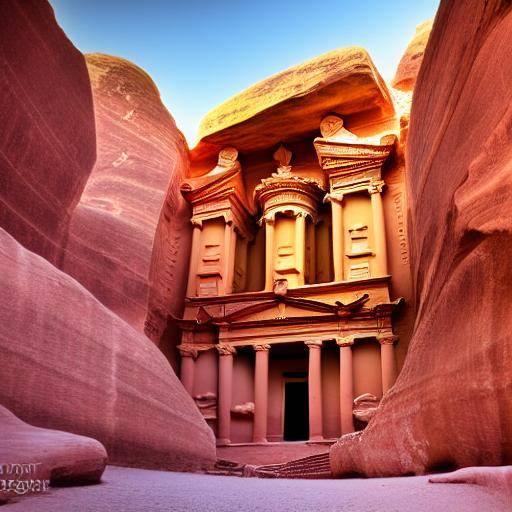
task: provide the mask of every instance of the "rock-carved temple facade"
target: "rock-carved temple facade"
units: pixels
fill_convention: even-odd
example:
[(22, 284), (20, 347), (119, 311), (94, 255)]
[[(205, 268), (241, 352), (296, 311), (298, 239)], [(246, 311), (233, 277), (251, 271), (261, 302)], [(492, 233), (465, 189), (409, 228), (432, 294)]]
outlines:
[(386, 218), (382, 197), (386, 194), (385, 168), (398, 143), (392, 130), (361, 138), (345, 128), (342, 116), (328, 113), (318, 119), (316, 132), (251, 152), (226, 143), (216, 154), (216, 162), (183, 183), (180, 189), (192, 208), (193, 239), (184, 316), (175, 320), (181, 331), (181, 380), (216, 433), (218, 445), (301, 440), (318, 442), (363, 428), (385, 392), (393, 385), (397, 372), (395, 349), (398, 340), (393, 327), (393, 317), (403, 300), (390, 296)]

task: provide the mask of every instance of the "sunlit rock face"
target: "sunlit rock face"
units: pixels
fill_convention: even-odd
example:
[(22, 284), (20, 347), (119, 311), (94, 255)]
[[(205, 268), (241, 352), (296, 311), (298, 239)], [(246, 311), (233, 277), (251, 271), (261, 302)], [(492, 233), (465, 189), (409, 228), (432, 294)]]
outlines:
[(33, 482), (33, 489), (22, 489), (17, 493), (4, 488), (0, 489), (0, 500), (4, 497), (19, 497), (25, 494), (43, 492), (49, 483), (52, 485), (94, 483), (99, 482), (107, 461), (107, 454), (105, 449), (97, 440), (60, 431), (35, 427), (22, 421), (0, 404), (0, 428), (2, 435), (2, 441), (0, 445), (0, 458), (2, 469), (2, 479), (12, 479), (17, 477)]
[(423, 58), (426, 46), (428, 42), (429, 36), (432, 29), (433, 20), (428, 20), (416, 26), (416, 31), (412, 39), (406, 49), (404, 54), (401, 59), (392, 82), (393, 87), (402, 91), (413, 91), (416, 80)]
[(276, 74), (249, 88), (218, 106), (203, 118), (199, 131), (200, 143), (192, 150), (192, 157), (196, 162), (216, 155), (224, 145), (231, 145), (241, 152), (254, 151), (276, 145), (283, 141), (298, 138), (306, 133), (318, 131), (320, 120), (326, 113), (335, 112), (342, 115), (349, 129), (361, 135), (359, 128), (380, 122), (384, 123), (393, 117), (394, 113), (388, 90), (367, 52), (360, 47), (350, 47), (332, 51)]
[(508, 1), (441, 2), (415, 88), (407, 152), (407, 165), (410, 239), (417, 308), (416, 328), (402, 373), (364, 433), (354, 437), (342, 438), (331, 450), (331, 467), (336, 476), (356, 472), (371, 476), (383, 476), (419, 473), (439, 467), (506, 464), (512, 462), (512, 373), (512, 359), (510, 302), (512, 277), (510, 258), (512, 251), (511, 223), (512, 99), (512, 54), (510, 50), (510, 34), (512, 30), (512, 8)]
[(22, 245), (59, 265), (71, 216), (84, 187), (95, 160), (95, 125), (91, 89), (84, 57), (71, 43), (56, 23), (53, 11), (47, 2), (32, 0), (23, 1), (1, 0), (0, 9), (0, 126), (0, 225), (12, 234)]
[(111, 462), (123, 465), (182, 470), (194, 470), (210, 466), (216, 457), (213, 435), (163, 355), (153, 343), (106, 308), (78, 283), (40, 257), (27, 251), (2, 229), (0, 236), (0, 283), (3, 299), (0, 303), (0, 348), (2, 355), (2, 385), (0, 389), (0, 402), (20, 418), (36, 426), (59, 429), (95, 438), (106, 447)]
[[(142, 70), (124, 59), (92, 53), (86, 57), (93, 93), (97, 140), (97, 159), (88, 182), (72, 217), (63, 269), (83, 284), (105, 305), (139, 330), (143, 329), (146, 314), (149, 289), (148, 283), (153, 242), (161, 209), (165, 201), (167, 188), (176, 192), (188, 166), (187, 147), (171, 116), (161, 102), (158, 90), (149, 76)], [(175, 231), (179, 231), (179, 252), (186, 252), (189, 242), (185, 213), (179, 211), (184, 202), (174, 194), (170, 218), (181, 214)], [(183, 300), (184, 291), (180, 293), (180, 278), (187, 270), (178, 263), (175, 272), (175, 301)]]

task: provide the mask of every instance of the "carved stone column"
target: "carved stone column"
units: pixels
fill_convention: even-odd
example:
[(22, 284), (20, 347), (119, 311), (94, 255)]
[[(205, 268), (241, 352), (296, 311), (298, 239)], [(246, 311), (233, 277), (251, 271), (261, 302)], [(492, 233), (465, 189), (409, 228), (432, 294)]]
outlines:
[(253, 346), (256, 353), (255, 370), (254, 396), (255, 402), (253, 433), (253, 442), (258, 443), (262, 443), (267, 442), (267, 426), (268, 404), (268, 376), (269, 354), (270, 345), (263, 344)]
[(396, 379), (397, 373), (394, 345), (398, 340), (398, 336), (387, 334), (385, 335), (381, 335), (377, 338), (380, 344), (381, 350), (381, 362), (382, 382), (383, 394), (387, 392), (394, 384)]
[(371, 197), (371, 201), (373, 225), (373, 230), (375, 246), (375, 254), (376, 254), (373, 272), (372, 273), (377, 277), (389, 274), (388, 273), (387, 260), (387, 249), (385, 227), (384, 212), (381, 194), (384, 184), (383, 180), (372, 184), (368, 189)]
[(332, 231), (333, 253), (334, 279), (336, 281), (343, 281), (344, 275), (343, 271), (344, 263), (344, 236), (342, 196), (337, 197), (330, 196), (332, 219)]
[(233, 355), (236, 354), (235, 348), (229, 345), (219, 345), (215, 345), (219, 353), (219, 369), (218, 398), (218, 434), (217, 445), (225, 445), (230, 443), (230, 430), (231, 416), (232, 394)]
[(223, 294), (228, 294), (232, 293), (234, 274), (236, 243), (236, 236), (235, 228), (232, 221), (228, 221), (225, 225), (224, 238), (224, 257), (223, 280), (225, 278)]
[(296, 267), (299, 272), (297, 278), (298, 282), (298, 286), (304, 285), (305, 281), (304, 277), (305, 271), (305, 254), (306, 248), (305, 237), (306, 231), (305, 214), (301, 212), (296, 215), (295, 220), (295, 240), (296, 262)]
[(198, 350), (192, 346), (181, 345), (177, 347), (180, 353), (181, 359), (181, 364), (180, 373), (181, 381), (184, 387), (189, 394), (193, 396), (194, 387), (195, 365), (195, 360), (198, 356)]
[(308, 341), (304, 343), (308, 346), (309, 352), (308, 390), (309, 406), (309, 439), (313, 441), (323, 440), (323, 424), (322, 401), (321, 366), (321, 355), (322, 341)]
[(352, 346), (355, 342), (351, 336), (346, 338), (337, 338), (337, 344), (340, 349), (340, 415), (341, 435), (354, 431), (353, 412), (353, 401), (354, 397), (353, 384), (353, 375)]
[(308, 269), (309, 277), (309, 282), (312, 284), (316, 283), (316, 245), (315, 228), (315, 224), (312, 220), (307, 224), (308, 232), (309, 254), (309, 271)]
[(273, 278), (274, 264), (274, 219), (269, 219), (267, 218), (264, 220), (265, 224), (265, 290), (269, 291), (273, 289), (274, 276)]
[(201, 233), (201, 223), (192, 220), (193, 227), (193, 231), (191, 253), (189, 272), (188, 282), (186, 296), (192, 297), (197, 295), (196, 285), (197, 279), (198, 264), (199, 264)]

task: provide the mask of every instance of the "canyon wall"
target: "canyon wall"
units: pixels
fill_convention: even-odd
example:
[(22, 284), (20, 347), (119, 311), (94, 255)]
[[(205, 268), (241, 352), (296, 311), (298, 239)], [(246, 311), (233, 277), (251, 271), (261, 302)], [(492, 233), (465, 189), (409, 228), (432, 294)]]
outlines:
[(106, 308), (78, 283), (40, 257), (26, 250), (2, 229), (0, 235), (0, 285), (4, 299), (0, 301), (0, 349), (2, 353), (2, 385), (0, 389), (0, 402), (21, 419), (35, 426), (62, 430), (91, 437), (100, 441), (107, 450), (110, 462), (122, 465), (180, 470), (194, 470), (207, 467), (215, 461), (215, 447), (213, 433), (203, 419), (193, 401), (184, 389), (165, 358), (153, 343)]
[(36, 0), (1, 0), (0, 8), (0, 119), (2, 128), (0, 132), (0, 226), (15, 236), (26, 248), (41, 255), (56, 265), (60, 264), (71, 217), (92, 169), (96, 155), (94, 110), (89, 77), (84, 57), (72, 44), (56, 23), (52, 9), (47, 2)]
[[(171, 203), (176, 206), (169, 216), (173, 219), (173, 234), (179, 233), (180, 250), (185, 253), (190, 244), (186, 211), (181, 211), (184, 200), (178, 197), (179, 184), (187, 172), (188, 165), (187, 146), (173, 119), (162, 103), (158, 90), (149, 76), (141, 69), (126, 60), (101, 54), (85, 55), (93, 92), (97, 145), (97, 158), (86, 186), (72, 217), (64, 261), (62, 269), (83, 284), (106, 306), (142, 332), (146, 315), (149, 290), (149, 277), (153, 240), (168, 187), (174, 194)], [(180, 275), (187, 273), (186, 260), (179, 262), (175, 272), (176, 298), (183, 300), (185, 293), (179, 294)]]
[[(84, 59), (59, 28), (50, 5), (44, 0), (0, 1), (0, 82), (3, 94), (0, 100), (0, 233), (0, 323), (1, 377), (0, 403), (23, 420), (39, 427), (65, 430), (95, 438), (104, 444), (112, 463), (169, 469), (198, 469), (211, 465), (215, 457), (214, 437), (162, 354), (141, 332), (146, 314), (146, 301), (154, 288), (166, 294), (165, 307), (182, 307), (180, 284), (187, 274), (187, 260), (181, 256), (181, 267), (175, 267), (175, 256), (188, 251), (188, 211), (178, 193), (178, 183), (188, 166), (186, 143), (161, 103), (155, 86), (143, 71), (121, 59), (93, 54)], [(169, 255), (165, 242), (151, 269), (153, 237), (158, 230), (157, 243), (174, 239), (174, 251)], [(90, 289), (86, 289), (58, 268), (63, 268)], [(159, 278), (148, 283), (150, 271)], [(176, 340), (168, 340), (170, 354)], [(181, 225), (182, 236), (172, 230)], [(2, 438), (0, 450), (8, 448)], [(165, 221), (156, 229), (161, 215)]]
[(512, 226), (510, 221), (512, 205), (511, 169), (512, 155), (512, 54), (509, 49), (512, 30), (512, 6), (506, 1), (469, 0), (465, 2), (441, 1), (415, 88), (406, 156), (409, 212), (409, 236), (417, 310), (415, 330), (404, 367), (395, 385), (385, 397), (376, 415), (364, 432), (343, 437), (332, 447), (330, 455), (332, 471), (339, 476), (356, 473), (371, 476), (391, 476), (464, 466), (510, 464), (512, 460), (512, 354), (510, 305), (512, 274), (509, 262), (512, 251)]

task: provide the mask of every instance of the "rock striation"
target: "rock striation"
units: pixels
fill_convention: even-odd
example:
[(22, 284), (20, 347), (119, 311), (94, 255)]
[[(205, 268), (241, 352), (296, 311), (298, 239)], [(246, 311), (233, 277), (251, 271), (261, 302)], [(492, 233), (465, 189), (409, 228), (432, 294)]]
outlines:
[(36, 480), (34, 490), (21, 489), (17, 491), (0, 491), (0, 498), (21, 496), (35, 491), (42, 492), (44, 484), (43, 480), (49, 481), (51, 485), (63, 485), (93, 483), (99, 482), (105, 468), (107, 460), (107, 453), (102, 444), (93, 439), (64, 432), (34, 427), (22, 421), (0, 404), (0, 427), (2, 434), (2, 441), (0, 445), (0, 457), (3, 479)]
[(215, 460), (214, 436), (165, 358), (153, 343), (107, 309), (76, 281), (51, 265), (44, 259), (28, 251), (3, 230), (0, 234), (0, 284), (3, 298), (0, 302), (0, 349), (2, 353), (2, 385), (0, 389), (0, 402), (23, 420), (37, 426), (62, 430), (95, 438), (106, 447), (110, 460), (113, 464), (174, 470), (196, 470), (212, 466)]
[(512, 274), (509, 262), (512, 251), (512, 185), (511, 181), (512, 143), (512, 54), (509, 50), (512, 27), (512, 8), (510, 2), (471, 0), (465, 3), (441, 1), (415, 88), (407, 150), (409, 232), (417, 310), (416, 326), (404, 367), (395, 385), (385, 397), (374, 418), (362, 434), (343, 437), (330, 451), (332, 473), (339, 476), (356, 473), (372, 476), (400, 475), (450, 467), (509, 464), (512, 460), (512, 373), (512, 354), (510, 305)]
[(36, 0), (1, 0), (0, 6), (0, 118), (0, 225), (26, 247), (57, 265), (61, 260), (71, 216), (86, 183), (95, 160), (95, 121), (90, 83), (84, 57), (72, 44), (56, 23), (52, 8), (47, 2)]
[(97, 141), (97, 159), (86, 186), (72, 217), (64, 261), (62, 269), (80, 282), (111, 310), (139, 330), (143, 330), (150, 291), (149, 279), (153, 242), (162, 207), (166, 207), (172, 226), (170, 236), (176, 236), (179, 241), (175, 248), (177, 257), (173, 267), (174, 302), (170, 306), (176, 314), (184, 298), (186, 266), (185, 254), (190, 244), (185, 202), (177, 193), (180, 181), (184, 178), (188, 167), (187, 146), (173, 119), (162, 103), (157, 87), (144, 71), (126, 60), (102, 54), (92, 54), (85, 56), (93, 93)]

